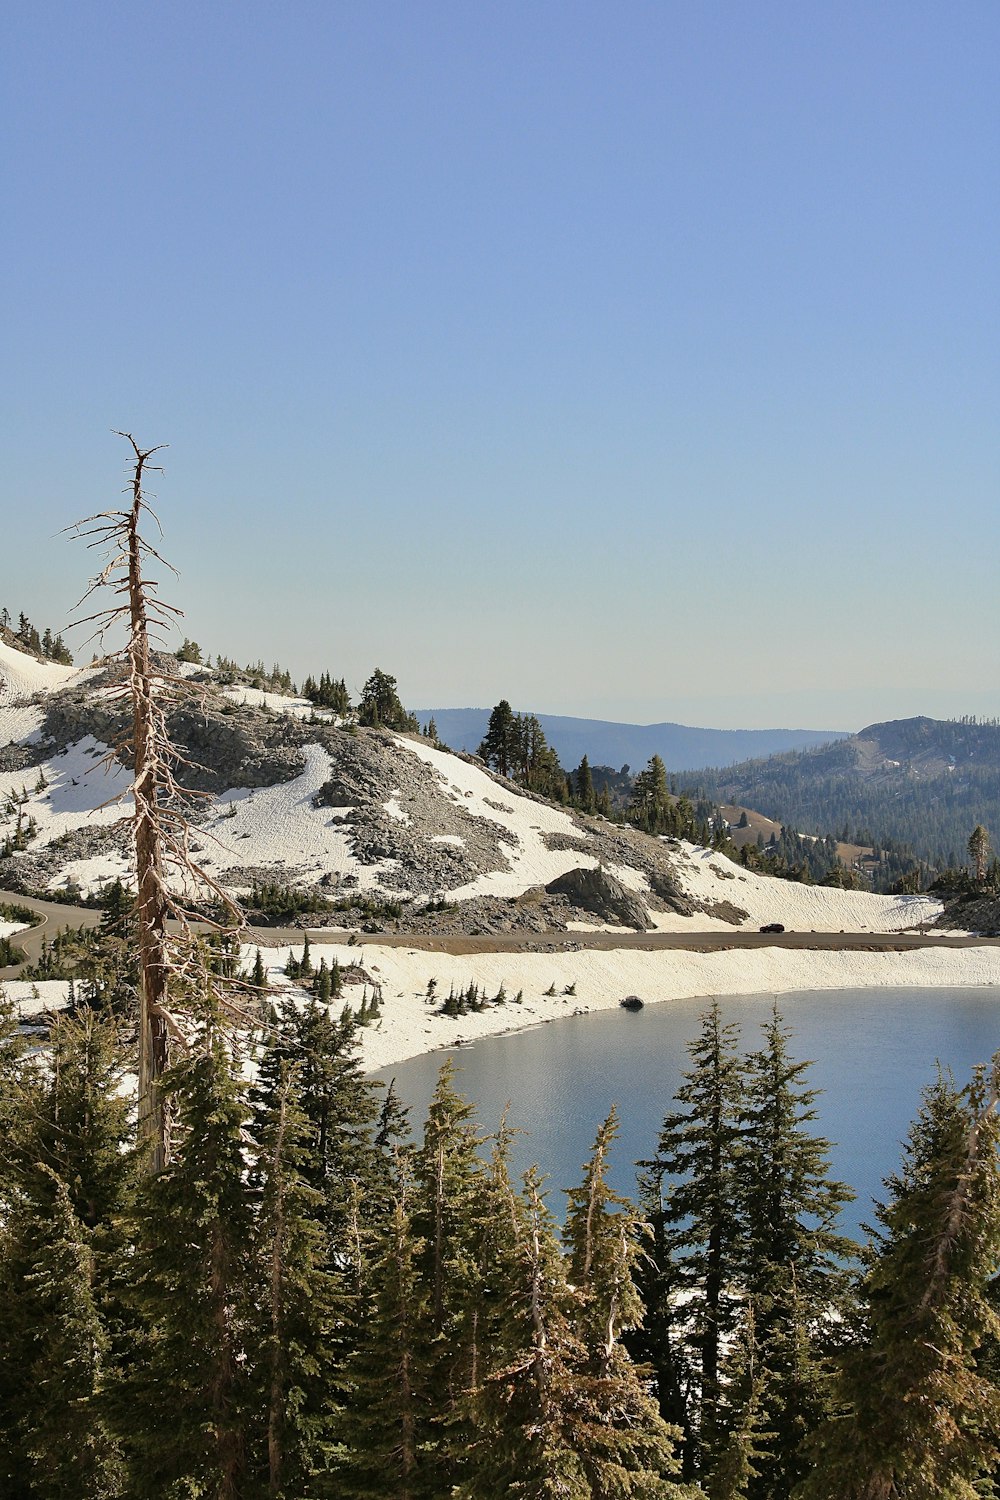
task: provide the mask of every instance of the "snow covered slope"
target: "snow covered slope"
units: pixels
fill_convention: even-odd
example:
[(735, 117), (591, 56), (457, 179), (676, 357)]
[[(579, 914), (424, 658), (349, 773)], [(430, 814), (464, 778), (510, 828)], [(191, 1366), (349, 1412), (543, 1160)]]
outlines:
[(79, 669), (40, 661), (0, 640), (0, 746), (26, 741), (40, 732), (44, 715), (36, 700), (62, 687), (80, 675)]
[(40, 694), (46, 694), (65, 684), (79, 674), (79, 669), (41, 661), (0, 641), (0, 705), (7, 705), (26, 701)]
[[(789, 930), (813, 932), (892, 931), (912, 929), (935, 920), (942, 912), (942, 903), (925, 895), (878, 895), (794, 882), (756, 874), (715, 852), (685, 843), (676, 857), (677, 875), (685, 891), (695, 900), (708, 902), (729, 901), (747, 913), (740, 925), (749, 928), (780, 921)], [(677, 918), (661, 920), (658, 912), (652, 916), (660, 930), (676, 930)], [(706, 927), (729, 925), (716, 918), (702, 920)]]
[[(751, 874), (716, 854), (637, 833), (601, 818), (583, 816), (522, 792), (473, 759), (438, 748), (424, 738), (362, 728), (313, 713), (307, 702), (240, 688), (219, 691), (210, 685), (172, 718), (171, 729), (193, 766), (194, 783), (204, 794), (195, 816), (195, 856), (220, 883), (241, 894), (272, 883), (307, 890), (344, 908), (346, 924), (362, 922), (372, 903), (403, 902), (402, 925), (429, 923), (436, 930), (495, 932), (607, 926), (634, 916), (588, 906), (577, 881), (572, 894), (543, 888), (572, 871), (590, 872), (634, 901), (635, 925), (666, 930), (782, 924), (798, 930), (897, 930), (934, 919), (941, 907), (926, 898), (889, 898), (800, 885)], [(129, 871), (129, 769), (106, 755), (123, 728), (122, 710), (99, 675), (45, 664), (0, 644), (4, 697), (0, 709), (0, 841), (31, 835), (0, 867), (0, 884), (31, 889), (78, 887), (86, 893)]]

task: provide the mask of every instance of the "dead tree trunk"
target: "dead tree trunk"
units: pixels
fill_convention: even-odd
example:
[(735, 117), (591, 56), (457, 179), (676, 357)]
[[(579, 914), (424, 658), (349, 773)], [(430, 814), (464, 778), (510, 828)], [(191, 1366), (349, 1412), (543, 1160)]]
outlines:
[(185, 1031), (172, 1014), (173, 1005), (215, 1002), (221, 1011), (236, 1012), (221, 996), (198, 944), (191, 913), (171, 887), (171, 875), (183, 890), (198, 892), (222, 912), (222, 920), (206, 924), (215, 930), (235, 934), (243, 922), (239, 907), (192, 859), (189, 846), (191, 827), (184, 810), (195, 794), (184, 792), (174, 770), (189, 763), (171, 741), (166, 711), (189, 694), (189, 685), (154, 662), (151, 638), (173, 625), (182, 612), (157, 597), (157, 583), (143, 572), (149, 558), (168, 566), (142, 534), (143, 511), (151, 511), (142, 489), (155, 449), (141, 450), (130, 434), (121, 433), (131, 446), (129, 509), (95, 514), (72, 529), (108, 554), (105, 566), (84, 597), (109, 587), (117, 602), (89, 618), (101, 640), (111, 627), (125, 627), (127, 645), (102, 660), (123, 669), (117, 692), (131, 705), (131, 734), (123, 733), (108, 758), (132, 759), (133, 833), (136, 869), (140, 983), (139, 1004), (139, 1129), (148, 1171), (163, 1169), (169, 1155), (168, 1120), (159, 1085), (168, 1063), (170, 1040), (185, 1044)]
[(166, 1119), (158, 1083), (168, 1063), (168, 1035), (165, 1011), (169, 964), (166, 936), (168, 908), (158, 810), (161, 791), (156, 727), (157, 719), (149, 639), (149, 625), (139, 528), (142, 505), (143, 470), (152, 450), (142, 452), (130, 437), (135, 454), (132, 482), (133, 501), (127, 523), (129, 636), (128, 655), (133, 714), (134, 798), (134, 843), (136, 860), (140, 979), (139, 1036), (139, 1131), (150, 1169), (158, 1172), (166, 1163)]

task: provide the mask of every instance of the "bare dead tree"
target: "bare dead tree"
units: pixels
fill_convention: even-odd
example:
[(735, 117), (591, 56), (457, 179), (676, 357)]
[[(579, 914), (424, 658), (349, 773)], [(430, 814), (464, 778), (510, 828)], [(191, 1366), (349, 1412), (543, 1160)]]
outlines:
[(115, 627), (125, 627), (126, 645), (103, 656), (100, 663), (121, 669), (111, 695), (131, 705), (131, 732), (124, 732), (105, 759), (132, 762), (133, 838), (136, 873), (140, 984), (139, 1011), (139, 1128), (150, 1171), (161, 1170), (169, 1156), (169, 1124), (158, 1084), (170, 1058), (171, 1044), (188, 1045), (185, 1019), (212, 998), (221, 999), (194, 924), (206, 920), (190, 909), (194, 903), (208, 903), (221, 914), (206, 925), (235, 936), (244, 922), (237, 903), (194, 861), (190, 848), (192, 799), (202, 795), (182, 788), (177, 773), (192, 764), (170, 739), (168, 712), (193, 695), (190, 682), (156, 664), (153, 645), (167, 645), (163, 634), (184, 612), (158, 598), (158, 582), (144, 571), (153, 560), (176, 574), (142, 533), (146, 513), (162, 529), (143, 492), (146, 475), (163, 469), (148, 462), (162, 447), (142, 450), (129, 433), (119, 433), (131, 446), (128, 508), (94, 514), (69, 529), (102, 554), (105, 563), (80, 602), (110, 590), (113, 603), (75, 623), (91, 625), (103, 653), (105, 635)]

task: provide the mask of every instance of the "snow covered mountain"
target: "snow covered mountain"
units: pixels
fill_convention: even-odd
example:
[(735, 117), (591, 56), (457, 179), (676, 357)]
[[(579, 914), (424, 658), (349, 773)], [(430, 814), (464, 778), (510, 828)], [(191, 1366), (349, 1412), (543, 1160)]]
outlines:
[[(192, 765), (185, 780), (202, 795), (195, 806), (195, 857), (214, 878), (243, 897), (260, 916), (273, 907), (318, 912), (310, 921), (345, 926), (398, 924), (405, 930), (500, 932), (605, 926), (664, 930), (758, 924), (776, 919), (808, 930), (893, 929), (932, 919), (941, 907), (923, 897), (880, 897), (798, 886), (753, 875), (718, 855), (564, 809), (522, 791), (469, 757), (437, 747), (423, 737), (358, 727), (302, 700), (220, 685), (201, 672), (191, 699), (171, 714), (171, 734)], [(129, 879), (129, 770), (110, 749), (125, 729), (125, 715), (106, 673), (45, 664), (0, 644), (0, 888), (92, 894), (117, 877)]]

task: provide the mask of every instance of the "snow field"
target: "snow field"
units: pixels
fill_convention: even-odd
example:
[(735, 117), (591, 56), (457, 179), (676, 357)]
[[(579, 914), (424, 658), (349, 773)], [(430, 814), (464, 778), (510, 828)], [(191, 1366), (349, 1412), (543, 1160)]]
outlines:
[(233, 865), (272, 866), (275, 873), (295, 878), (301, 875), (314, 882), (326, 874), (356, 874), (360, 890), (374, 889), (381, 879), (391, 885), (392, 863), (364, 865), (351, 855), (349, 835), (337, 826), (349, 809), (316, 808), (314, 799), (331, 774), (330, 756), (320, 745), (304, 746), (305, 767), (297, 778), (271, 787), (230, 789), (218, 799), (209, 818), (195, 832), (196, 857), (203, 868), (214, 874)]
[(72, 678), (79, 675), (81, 669), (48, 662), (43, 662), (0, 641), (0, 705), (10, 705), (63, 686)]
[[(679, 878), (686, 893), (699, 900), (729, 901), (749, 913), (743, 927), (756, 928), (765, 923), (781, 922), (792, 931), (903, 931), (935, 920), (943, 910), (942, 903), (928, 896), (893, 896), (846, 891), (816, 885), (810, 886), (753, 873), (713, 851), (683, 842), (680, 853), (674, 855)], [(685, 927), (728, 927), (732, 924), (699, 916), (694, 919), (679, 919)], [(680, 930), (670, 914), (651, 913), (658, 930)]]
[[(221, 688), (221, 692), (235, 704), (248, 706), (263, 707), (298, 718), (309, 718), (314, 715), (318, 718), (332, 722), (336, 722), (336, 716), (330, 709), (318, 708), (309, 699), (291, 697), (243, 685), (234, 685)], [(196, 672), (204, 669), (195, 667)]]
[[(132, 814), (131, 799), (123, 795), (131, 786), (132, 774), (116, 760), (105, 762), (109, 748), (89, 736), (36, 767), (0, 775), (0, 811), (9, 799), (15, 803), (15, 814), (0, 818), (0, 833), (13, 833), (19, 810), (26, 824), (33, 817), (37, 824), (37, 834), (28, 847), (33, 849), (43, 848), (64, 834), (80, 827), (109, 827)], [(82, 870), (95, 862), (89, 860), (76, 862)], [(38, 790), (39, 771), (47, 784)]]
[(574, 868), (595, 868), (598, 858), (575, 850), (549, 850), (542, 841), (545, 833), (564, 834), (577, 839), (585, 836), (569, 815), (559, 809), (512, 792), (492, 781), (482, 770), (454, 755), (415, 740), (396, 738), (396, 744), (430, 765), (436, 772), (449, 798), (472, 815), (498, 825), (507, 835), (500, 844), (509, 866), (508, 870), (487, 873), (462, 886), (446, 891), (450, 900), (462, 900), (480, 896), (509, 897), (519, 895), (529, 887), (547, 883)]
[[(674, 951), (645, 952), (629, 950), (451, 955), (426, 950), (322, 943), (309, 940), (313, 964), (336, 957), (343, 968), (357, 960), (381, 987), (383, 1002), (379, 1022), (360, 1031), (364, 1067), (373, 1070), (418, 1054), (582, 1012), (616, 1007), (627, 994), (637, 994), (649, 1004), (702, 996), (870, 988), (968, 986), (1000, 986), (1000, 948), (928, 949), (904, 953), (818, 952), (780, 949), (734, 950), (705, 954)], [(508, 1003), (454, 1019), (435, 1013), (452, 986), (458, 991), (474, 981), (491, 999), (503, 984)], [(273, 980), (281, 987), (289, 987), (283, 971), (288, 949), (261, 950)], [(360, 1004), (361, 987), (345, 986), (343, 998), (333, 1004)], [(425, 997), (429, 979), (437, 979), (435, 1002), (427, 1005)], [(521, 1005), (512, 1003), (518, 990), (524, 990)], [(250, 949), (243, 962), (253, 962)]]

